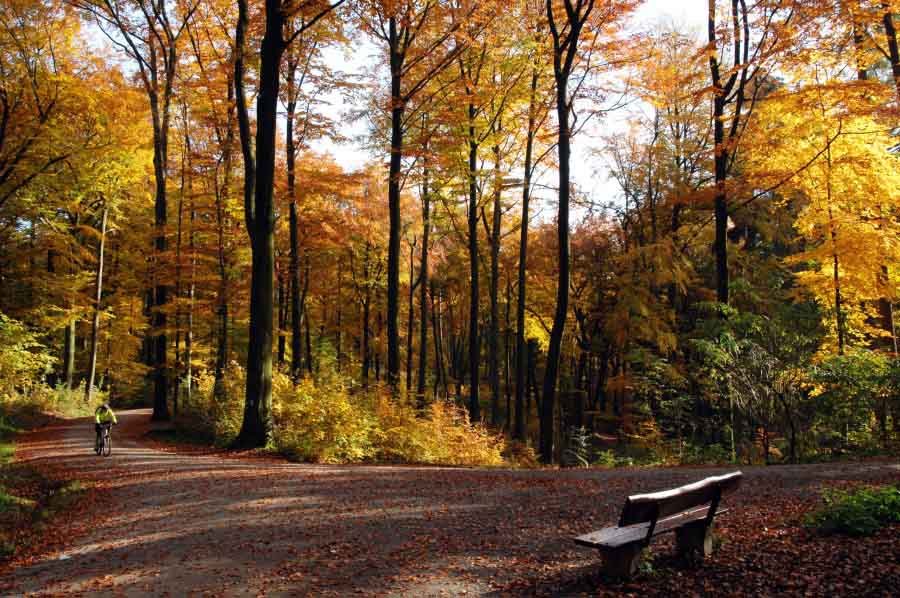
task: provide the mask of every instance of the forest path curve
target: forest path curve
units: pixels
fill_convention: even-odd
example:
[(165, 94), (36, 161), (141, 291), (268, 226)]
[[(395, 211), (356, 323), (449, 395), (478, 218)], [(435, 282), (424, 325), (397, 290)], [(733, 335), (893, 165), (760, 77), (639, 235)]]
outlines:
[[(88, 419), (69, 420), (21, 437), (16, 459), (96, 484), (96, 496), (87, 520), (54, 522), (65, 539), (62, 548), (6, 565), (0, 572), (0, 595), (100, 592), (115, 595), (362, 595), (420, 596), (554, 593), (598, 568), (599, 555), (573, 546), (571, 536), (614, 522), (626, 495), (670, 487), (735, 468), (673, 468), (519, 471), (390, 466), (328, 466), (293, 464), (273, 459), (169, 453), (150, 447), (140, 436), (147, 429), (148, 409), (120, 413), (121, 427), (114, 428), (112, 457), (102, 459), (93, 454), (93, 430)], [(746, 485), (732, 500), (738, 514), (723, 522), (723, 535), (747, 516), (765, 517), (765, 534), (783, 524), (791, 505), (809, 501), (824, 483), (900, 480), (900, 467), (891, 461), (746, 468)]]

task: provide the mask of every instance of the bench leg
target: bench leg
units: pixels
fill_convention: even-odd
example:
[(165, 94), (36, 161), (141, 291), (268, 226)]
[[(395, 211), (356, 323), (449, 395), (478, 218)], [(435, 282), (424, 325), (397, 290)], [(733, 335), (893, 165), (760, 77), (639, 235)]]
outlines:
[(713, 548), (713, 525), (707, 526), (704, 520), (680, 527), (676, 531), (676, 548), (678, 553), (684, 555), (690, 555), (703, 558), (712, 554)]
[(630, 544), (614, 549), (603, 550), (604, 567), (603, 571), (607, 576), (617, 578), (630, 578), (637, 570), (640, 563), (644, 548), (641, 544)]

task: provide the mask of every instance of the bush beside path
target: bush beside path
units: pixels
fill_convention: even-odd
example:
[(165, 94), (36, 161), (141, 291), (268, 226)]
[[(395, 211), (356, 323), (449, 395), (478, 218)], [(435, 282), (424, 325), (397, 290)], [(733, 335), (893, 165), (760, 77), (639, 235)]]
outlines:
[(146, 440), (148, 410), (122, 412), (122, 425), (114, 430), (112, 456), (103, 460), (92, 453), (93, 433), (88, 419), (68, 420), (20, 437), (16, 461), (61, 478), (83, 480), (90, 489), (81, 506), (54, 519), (47, 539), (0, 568), (0, 593), (49, 595), (88, 592), (137, 594), (286, 595), (490, 596), (561, 595), (670, 595), (855, 594), (887, 597), (900, 586), (900, 526), (892, 525), (867, 538), (819, 537), (801, 527), (803, 515), (819, 505), (822, 488), (900, 482), (900, 465), (891, 461), (742, 468), (747, 478), (738, 494), (728, 499), (732, 512), (720, 522), (721, 548), (702, 568), (673, 562), (670, 538), (656, 544), (643, 573), (626, 585), (603, 579), (598, 572), (599, 555), (573, 546), (570, 537), (614, 522), (627, 494), (669, 488), (731, 468), (646, 468), (512, 471), (394, 466), (335, 466), (295, 464), (268, 457), (163, 452)]

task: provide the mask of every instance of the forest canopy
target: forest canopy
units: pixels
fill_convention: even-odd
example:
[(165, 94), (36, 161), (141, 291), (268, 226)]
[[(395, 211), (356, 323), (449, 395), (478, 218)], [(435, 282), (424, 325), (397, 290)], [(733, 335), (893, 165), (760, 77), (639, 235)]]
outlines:
[[(900, 437), (900, 365), (895, 310), (900, 273), (900, 61), (895, 24), (900, 4), (893, 0), (715, 0), (699, 6), (702, 30), (654, 18), (653, 4), (632, 0), (335, 0), (4, 0), (0, 8), (0, 398), (4, 417), (18, 406), (72, 403), (152, 406), (154, 420), (170, 421), (185, 434), (233, 448), (269, 447), (312, 462), (391, 461), (477, 465), (796, 461), (894, 450)], [(355, 54), (361, 72), (342, 72), (340, 54)], [(358, 169), (343, 153), (354, 151), (369, 157)]]

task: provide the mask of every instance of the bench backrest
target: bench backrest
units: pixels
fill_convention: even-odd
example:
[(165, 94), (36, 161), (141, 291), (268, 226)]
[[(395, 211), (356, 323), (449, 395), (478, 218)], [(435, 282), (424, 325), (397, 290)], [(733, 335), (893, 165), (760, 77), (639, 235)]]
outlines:
[(737, 489), (741, 482), (743, 472), (739, 471), (723, 475), (711, 477), (691, 484), (670, 490), (654, 493), (634, 495), (627, 498), (621, 517), (619, 525), (624, 526), (654, 521), (674, 515), (690, 509), (718, 501), (721, 496)]

